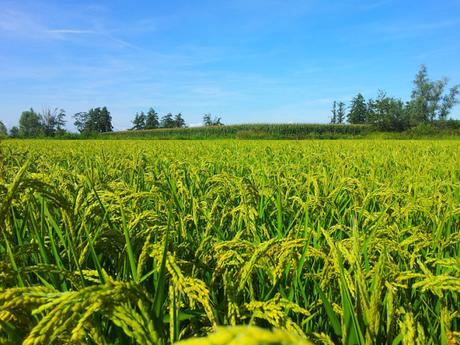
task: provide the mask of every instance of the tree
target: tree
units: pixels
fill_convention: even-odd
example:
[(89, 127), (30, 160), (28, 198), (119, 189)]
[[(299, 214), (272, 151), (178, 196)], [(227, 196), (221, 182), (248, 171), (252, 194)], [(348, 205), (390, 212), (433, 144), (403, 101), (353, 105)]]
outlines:
[(139, 114), (140, 113), (136, 113), (134, 120), (132, 121), (133, 125), (132, 129), (135, 130), (144, 130), (146, 126), (145, 121), (146, 121), (146, 117), (143, 111)]
[(88, 126), (89, 128), (88, 117), (89, 117), (87, 112), (80, 112), (73, 115), (73, 116), (75, 120), (74, 123), (75, 126), (79, 131), (81, 133), (90, 131), (89, 130)]
[(55, 117), (52, 114), (50, 109), (45, 110), (47, 111), (44, 110), (40, 116), (43, 128), (43, 131), (45, 136), (54, 136), (55, 121)]
[(443, 96), (441, 105), (439, 111), (439, 115), (438, 113), (439, 120), (443, 121), (447, 120), (447, 117), (451, 110), (458, 102), (457, 95), (458, 95), (460, 90), (459, 91), (460, 86), (459, 85), (455, 85), (450, 89), (448, 94)]
[(181, 128), (186, 127), (186, 124), (184, 119), (183, 118), (181, 113), (177, 113), (174, 118), (174, 123), (175, 121), (174, 127)]
[(332, 114), (331, 121), (330, 123), (332, 124), (336, 124), (337, 122), (337, 103), (335, 100), (333, 103), (332, 111), (331, 109)]
[(145, 121), (145, 129), (152, 129), (159, 128), (160, 124), (158, 115), (153, 108), (152, 109), (151, 107), (147, 113)]
[(343, 124), (345, 119), (345, 115), (346, 109), (345, 104), (344, 102), (340, 102), (338, 103), (337, 114), (336, 123), (341, 124)]
[(106, 107), (100, 108), (99, 107), (91, 109), (87, 112), (82, 112), (78, 113), (73, 116), (75, 120), (74, 124), (81, 133), (87, 133), (96, 132), (100, 133), (105, 132), (110, 132), (114, 129), (111, 122), (112, 120), (110, 113)]
[(13, 126), (12, 128), (11, 126), (10, 133), (10, 137), (13, 138), (18, 138), (19, 136), (19, 127), (15, 126)]
[(2, 121), (0, 121), (0, 138), (5, 137), (9, 136), (8, 135), (8, 132), (6, 127)]
[(66, 120), (64, 119), (66, 114), (64, 109), (59, 109), (61, 110), (57, 111), (55, 123), (56, 125), (56, 133), (59, 135), (63, 135), (65, 132), (64, 125), (65, 127)]
[(29, 111), (25, 111), (21, 114), (19, 122), (19, 136), (28, 137), (35, 137), (43, 134), (43, 127), (40, 115), (31, 108)]
[(203, 116), (203, 122), (204, 126), (223, 126), (223, 124), (221, 121), (221, 117), (216, 117), (212, 118), (211, 114), (208, 113)]
[[(99, 111), (98, 118), (98, 126), (97, 131), (100, 132), (112, 132), (113, 130), (112, 122), (112, 118), (108, 110), (105, 106)], [(95, 108), (98, 109), (100, 108)]]
[(43, 127), (43, 131), (45, 136), (50, 136), (61, 135), (65, 132), (64, 128), (65, 122), (64, 118), (65, 116), (65, 111), (62, 109), (54, 108), (53, 110), (49, 108), (43, 108), (42, 112), (40, 115), (40, 119)]
[(422, 64), (414, 80), (414, 88), (411, 94), (411, 99), (408, 105), (408, 109), (411, 125), (416, 125), (420, 123), (432, 122), (437, 119), (441, 120), (445, 120), (453, 107), (458, 101), (457, 96), (459, 92), (459, 86), (456, 85), (451, 88), (447, 94), (444, 94), (448, 81), (447, 78), (435, 81), (429, 79), (426, 66)]
[(403, 102), (399, 99), (388, 97), (384, 91), (380, 91), (376, 100), (369, 100), (368, 111), (368, 122), (373, 124), (382, 131), (402, 131), (409, 128), (409, 121), (406, 108)]
[(350, 124), (361, 124), (366, 123), (367, 119), (367, 112), (368, 112), (365, 99), (361, 93), (358, 93), (352, 100), (350, 108), (350, 111), (347, 116), (347, 119)]
[(15, 138), (19, 137), (19, 128), (17, 126), (13, 126), (10, 130), (10, 137)]
[(203, 116), (203, 122), (204, 126), (212, 126), (212, 123), (211, 114), (208, 113)]
[(171, 113), (167, 113), (169, 114), (163, 116), (161, 120), (161, 127), (164, 128), (174, 128), (176, 124), (174, 120), (173, 116)]
[(225, 125), (221, 122), (221, 117), (214, 117), (212, 125), (215, 126), (221, 126)]

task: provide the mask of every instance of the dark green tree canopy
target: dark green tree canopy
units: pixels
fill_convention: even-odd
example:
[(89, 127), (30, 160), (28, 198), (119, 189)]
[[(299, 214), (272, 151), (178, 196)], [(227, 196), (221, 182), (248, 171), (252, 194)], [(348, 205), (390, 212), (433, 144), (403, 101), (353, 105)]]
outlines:
[(10, 137), (15, 138), (19, 137), (19, 128), (17, 126), (13, 126), (10, 130)]
[(146, 117), (143, 111), (139, 114), (140, 113), (136, 113), (134, 120), (132, 121), (133, 125), (132, 130), (144, 130), (146, 126), (145, 121), (146, 123)]
[(112, 123), (112, 119), (110, 113), (106, 107), (98, 108), (100, 107), (91, 109), (87, 112), (81, 112), (74, 115), (75, 122), (74, 123), (78, 130), (82, 133), (87, 133), (96, 132), (100, 133), (105, 132), (111, 132), (113, 129)]
[(337, 112), (336, 123), (339, 124), (343, 124), (345, 121), (346, 110), (346, 106), (344, 102), (340, 101), (342, 102), (339, 102), (337, 108)]
[(379, 91), (378, 97), (374, 100), (369, 100), (368, 107), (368, 123), (371, 123), (381, 130), (386, 131), (402, 131), (408, 128), (409, 125), (407, 113), (405, 107), (404, 102), (399, 99), (388, 97), (384, 91)]
[(178, 128), (182, 128), (186, 127), (186, 124), (184, 119), (183, 118), (181, 113), (179, 113), (175, 115), (174, 120), (174, 127)]
[(43, 135), (44, 131), (40, 115), (31, 108), (31, 109), (27, 111), (23, 111), (20, 117), (19, 124), (19, 136), (26, 137), (35, 137)]
[(150, 108), (147, 113), (146, 115), (145, 122), (145, 129), (154, 129), (159, 127), (160, 126), (159, 119), (158, 115), (153, 108)]
[(352, 100), (351, 102), (350, 111), (347, 116), (347, 119), (349, 123), (354, 124), (362, 124), (366, 123), (367, 117), (367, 107), (365, 99), (361, 93), (358, 93)]
[[(448, 82), (446, 78), (433, 81), (429, 79), (426, 68), (423, 64), (415, 77), (414, 84), (414, 88), (412, 92), (410, 101), (405, 103), (402, 100), (387, 96), (384, 91), (380, 91), (375, 100), (370, 99), (367, 103), (362, 94), (356, 95), (351, 102), (350, 111), (347, 116), (347, 119), (350, 124), (374, 124), (378, 129), (388, 131), (403, 131), (422, 124), (431, 123), (438, 121), (443, 122), (446, 126), (446, 120), (452, 109), (459, 102), (458, 97), (460, 86), (456, 85), (448, 90), (446, 88)], [(334, 102), (333, 105), (331, 123), (341, 123), (343, 104)]]
[(176, 123), (174, 119), (172, 114), (171, 113), (167, 113), (169, 114), (164, 115), (161, 120), (161, 127), (164, 128), (174, 128), (176, 125)]
[(160, 122), (158, 114), (151, 107), (145, 115), (144, 112), (136, 113), (134, 120), (132, 121), (133, 125), (132, 129), (135, 130), (149, 129), (164, 128), (181, 128), (186, 127), (186, 123), (181, 113), (179, 113), (173, 116), (171, 113), (169, 113), (163, 116)]

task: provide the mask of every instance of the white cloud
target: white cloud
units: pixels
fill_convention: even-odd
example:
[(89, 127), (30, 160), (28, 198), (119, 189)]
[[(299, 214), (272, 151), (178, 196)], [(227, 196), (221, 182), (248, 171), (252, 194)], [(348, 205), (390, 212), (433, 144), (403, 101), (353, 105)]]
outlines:
[(77, 34), (75, 35), (82, 34), (92, 34), (97, 33), (96, 31), (92, 30), (74, 29), (49, 29), (45, 31), (52, 34), (70, 34), (72, 35)]

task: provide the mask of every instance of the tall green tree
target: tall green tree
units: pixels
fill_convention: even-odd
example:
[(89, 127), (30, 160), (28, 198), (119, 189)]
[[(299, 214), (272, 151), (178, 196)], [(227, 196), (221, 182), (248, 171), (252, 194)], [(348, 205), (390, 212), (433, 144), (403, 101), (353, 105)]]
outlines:
[(19, 121), (19, 136), (26, 137), (36, 137), (44, 134), (43, 127), (40, 115), (31, 108), (30, 110), (22, 112)]
[(181, 113), (179, 113), (175, 115), (174, 120), (174, 127), (181, 128), (187, 127), (184, 119), (183, 118)]
[(161, 120), (161, 127), (164, 128), (174, 128), (176, 125), (176, 123), (174, 119), (172, 114), (171, 113), (167, 113), (169, 114), (164, 115)]
[(2, 121), (0, 121), (0, 138), (2, 137), (6, 137), (8, 136), (8, 132), (6, 127)]
[(159, 128), (160, 124), (158, 115), (153, 108), (150, 108), (147, 113), (146, 115), (145, 124), (145, 129), (154, 129)]
[(459, 87), (460, 86), (456, 85), (451, 88), (447, 94), (443, 96), (441, 105), (439, 110), (438, 119), (442, 121), (443, 121), (447, 120), (447, 116), (448, 116), (452, 109), (459, 101), (457, 97), (459, 93)]
[(367, 113), (368, 111), (365, 99), (361, 93), (359, 93), (352, 99), (351, 103), (350, 110), (347, 116), (347, 121), (351, 124), (362, 124), (366, 123), (367, 117)]
[(338, 103), (337, 110), (337, 114), (336, 123), (339, 124), (343, 124), (345, 121), (346, 112), (346, 108), (345, 103), (341, 101), (341, 102)]
[(113, 130), (112, 122), (112, 118), (109, 111), (108, 110), (105, 106), (100, 109), (98, 119), (99, 119), (98, 124), (98, 132), (112, 132)]
[(105, 132), (111, 132), (113, 129), (112, 122), (112, 118), (109, 111), (106, 107), (99, 108), (93, 108), (86, 112), (81, 112), (74, 115), (75, 122), (74, 123), (78, 130), (82, 133), (89, 133), (96, 132), (100, 133)]
[(143, 111), (139, 114), (140, 113), (136, 113), (134, 120), (132, 121), (133, 125), (132, 129), (135, 130), (144, 130), (146, 127), (146, 117)]
[(89, 132), (89, 119), (88, 112), (79, 112), (73, 115), (74, 120), (74, 124), (80, 133), (87, 132)]
[(386, 131), (403, 131), (409, 128), (409, 120), (407, 111), (404, 104), (400, 99), (396, 99), (392, 97), (388, 97), (384, 91), (379, 91), (378, 97), (374, 100), (369, 100), (368, 107), (368, 122), (374, 125), (381, 130)]
[(64, 109), (57, 110), (57, 107), (56, 110), (56, 121), (55, 119), (56, 131), (57, 135), (62, 135), (66, 132), (65, 129), (65, 125), (66, 121), (65, 118), (66, 114)]
[(337, 103), (335, 100), (333, 103), (333, 108), (332, 106), (331, 112), (332, 114), (330, 123), (332, 124), (336, 124), (337, 122)]
[(411, 125), (416, 125), (420, 123), (432, 122), (437, 119), (440, 120), (445, 120), (453, 107), (458, 101), (457, 97), (459, 92), (459, 86), (457, 85), (453, 86), (447, 93), (445, 93), (448, 80), (444, 78), (440, 80), (431, 80), (429, 79), (426, 66), (422, 64), (414, 80), (414, 87), (411, 95), (411, 99), (408, 105), (408, 109)]

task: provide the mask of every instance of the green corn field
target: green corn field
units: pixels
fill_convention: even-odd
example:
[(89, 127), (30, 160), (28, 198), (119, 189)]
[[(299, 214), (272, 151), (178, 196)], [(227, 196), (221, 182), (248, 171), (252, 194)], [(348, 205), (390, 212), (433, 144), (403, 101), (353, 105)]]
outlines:
[(0, 186), (0, 344), (265, 344), (460, 344), (460, 141), (385, 141), (381, 140), (289, 141), (175, 141), (88, 140), (84, 141), (8, 140), (1, 143)]
[(231, 139), (308, 139), (319, 138), (326, 139), (349, 138), (362, 138), (375, 133), (375, 128), (369, 125), (315, 124), (300, 124), (251, 124), (216, 126), (195, 127), (185, 128), (163, 128), (150, 130), (109, 132), (98, 134), (98, 139), (220, 139), (224, 138)]

